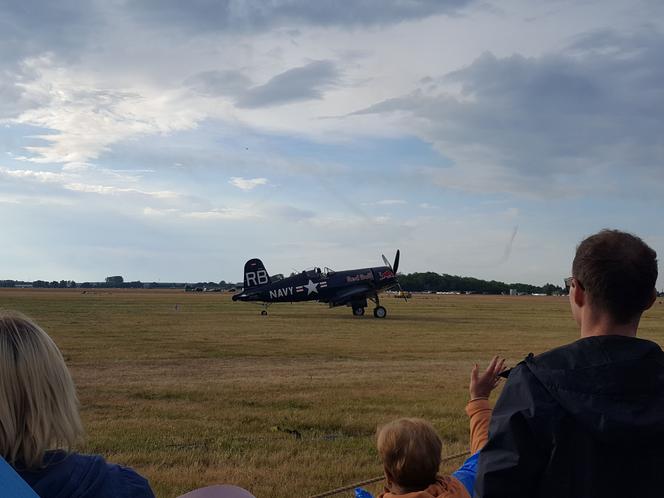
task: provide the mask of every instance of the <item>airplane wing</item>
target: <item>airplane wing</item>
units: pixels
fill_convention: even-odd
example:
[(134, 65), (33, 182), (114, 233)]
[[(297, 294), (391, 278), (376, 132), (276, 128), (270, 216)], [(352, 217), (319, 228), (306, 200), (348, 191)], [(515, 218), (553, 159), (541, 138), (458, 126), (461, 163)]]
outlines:
[(330, 296), (328, 300), (336, 305), (343, 304), (350, 301), (354, 298), (360, 297), (361, 296), (365, 297), (369, 294), (374, 294), (369, 285), (363, 284), (365, 285), (357, 285), (349, 287), (345, 287), (338, 292)]

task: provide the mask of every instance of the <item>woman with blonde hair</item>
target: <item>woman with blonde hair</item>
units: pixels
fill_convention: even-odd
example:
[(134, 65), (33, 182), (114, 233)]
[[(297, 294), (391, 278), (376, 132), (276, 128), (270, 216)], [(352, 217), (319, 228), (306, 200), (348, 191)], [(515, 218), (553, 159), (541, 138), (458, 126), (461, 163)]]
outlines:
[(35, 323), (20, 313), (0, 311), (0, 454), (34, 490), (42, 498), (155, 498), (147, 480), (128, 468), (108, 463), (99, 455), (84, 455), (71, 452), (72, 447), (82, 439), (83, 432), (74, 384), (59, 349), (50, 337)]

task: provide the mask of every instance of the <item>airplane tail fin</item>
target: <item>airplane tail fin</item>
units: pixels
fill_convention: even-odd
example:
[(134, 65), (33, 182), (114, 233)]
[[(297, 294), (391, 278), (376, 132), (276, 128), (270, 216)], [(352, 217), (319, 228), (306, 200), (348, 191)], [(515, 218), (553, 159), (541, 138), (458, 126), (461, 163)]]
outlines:
[(244, 269), (244, 289), (246, 290), (251, 288), (269, 284), (271, 283), (270, 277), (260, 259), (255, 258), (246, 262)]

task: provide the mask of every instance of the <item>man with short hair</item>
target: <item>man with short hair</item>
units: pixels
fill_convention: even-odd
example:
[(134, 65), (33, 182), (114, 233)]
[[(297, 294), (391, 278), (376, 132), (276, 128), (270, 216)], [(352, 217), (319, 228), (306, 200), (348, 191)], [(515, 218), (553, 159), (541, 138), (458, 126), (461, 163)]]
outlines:
[(604, 230), (585, 239), (578, 247), (572, 269), (573, 276), (566, 280), (572, 313), (580, 329), (581, 339), (537, 356), (530, 355), (510, 371), (508, 380), (494, 410), (488, 443), (481, 453), (474, 495), (480, 498), (519, 497), (592, 498), (664, 496), (664, 353), (655, 342), (635, 338), (642, 313), (651, 307), (656, 297), (657, 264), (656, 253), (638, 237), (615, 230)]

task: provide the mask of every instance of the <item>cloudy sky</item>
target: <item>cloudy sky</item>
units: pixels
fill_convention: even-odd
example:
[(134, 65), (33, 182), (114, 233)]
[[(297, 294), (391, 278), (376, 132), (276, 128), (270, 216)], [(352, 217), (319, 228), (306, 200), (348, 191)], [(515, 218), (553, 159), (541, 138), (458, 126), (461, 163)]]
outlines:
[(433, 271), (507, 281), (560, 284), (569, 273), (575, 245), (585, 236), (607, 226), (638, 233), (664, 257), (664, 3), (658, 0), (354, 0), (340, 1), (278, 0), (0, 0), (0, 216), (2, 220), (0, 278), (100, 280), (113, 273), (145, 281), (240, 280), (245, 259), (260, 257), (272, 274), (318, 265), (340, 269), (380, 264), (380, 254), (402, 250), (402, 272)]

